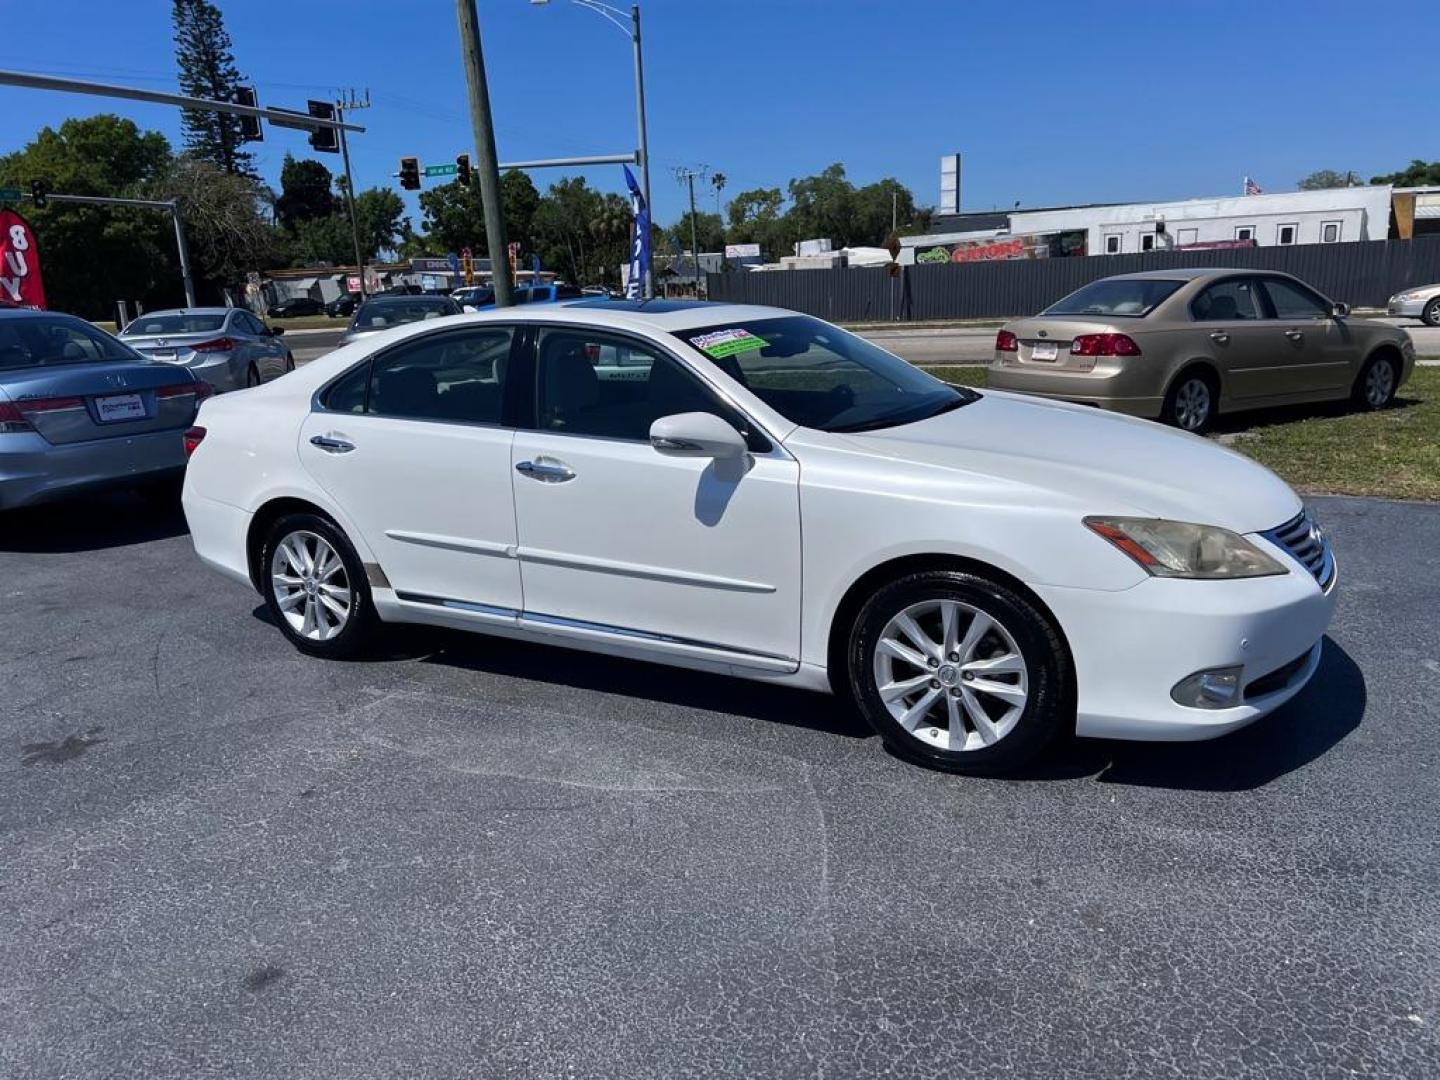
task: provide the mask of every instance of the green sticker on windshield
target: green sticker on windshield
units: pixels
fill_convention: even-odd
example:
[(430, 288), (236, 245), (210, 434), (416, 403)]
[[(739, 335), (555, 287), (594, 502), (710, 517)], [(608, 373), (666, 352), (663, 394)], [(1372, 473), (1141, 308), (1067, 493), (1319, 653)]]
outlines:
[(689, 339), (692, 345), (712, 358), (718, 359), (728, 357), (739, 353), (761, 349), (766, 346), (766, 342), (746, 329), (736, 328), (716, 331), (697, 336)]

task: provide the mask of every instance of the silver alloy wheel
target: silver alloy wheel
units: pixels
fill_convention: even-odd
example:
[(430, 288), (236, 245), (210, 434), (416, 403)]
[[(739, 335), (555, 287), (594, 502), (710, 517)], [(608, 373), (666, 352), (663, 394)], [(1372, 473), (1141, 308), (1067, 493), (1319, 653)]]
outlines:
[(329, 640), (342, 631), (349, 620), (352, 601), (348, 578), (341, 557), (324, 538), (309, 530), (297, 530), (286, 535), (275, 547), (270, 568), (272, 587), (280, 611), (294, 632), (307, 639), (317, 641)]
[(1209, 417), (1211, 409), (1211, 392), (1208, 383), (1203, 379), (1197, 377), (1186, 380), (1177, 390), (1174, 411), (1178, 426), (1184, 430), (1194, 431), (1204, 426)]
[(931, 747), (953, 751), (971, 751), (994, 745), (1014, 730), (1024, 710), (1028, 693), (1028, 668), (1012, 634), (994, 617), (969, 604), (955, 600), (932, 600), (910, 605), (887, 622), (874, 650), (873, 673), (878, 693), (893, 718), (914, 737)]
[(1365, 384), (1365, 396), (1368, 404), (1373, 408), (1381, 408), (1389, 401), (1394, 389), (1395, 375), (1393, 364), (1389, 360), (1381, 359), (1371, 365), (1367, 374)]

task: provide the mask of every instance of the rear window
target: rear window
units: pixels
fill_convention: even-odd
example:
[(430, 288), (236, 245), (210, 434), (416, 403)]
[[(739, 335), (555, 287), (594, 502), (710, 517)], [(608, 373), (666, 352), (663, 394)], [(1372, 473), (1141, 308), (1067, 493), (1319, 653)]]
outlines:
[(460, 313), (458, 306), (447, 299), (418, 297), (392, 298), (368, 302), (362, 305), (355, 314), (353, 325), (356, 329), (380, 329)]
[(121, 337), (142, 335), (207, 333), (219, 330), (224, 324), (225, 314), (202, 314), (168, 313), (170, 314), (143, 315), (131, 322), (122, 332)]
[(1044, 310), (1041, 315), (1102, 315), (1108, 317), (1145, 317), (1185, 283), (1179, 280), (1149, 279), (1105, 279), (1091, 283), (1072, 293)]
[(119, 361), (134, 361), (144, 359), (116, 339), (98, 330), (81, 320), (64, 316), (47, 317), (0, 318), (0, 370), (45, 366), (56, 366)]

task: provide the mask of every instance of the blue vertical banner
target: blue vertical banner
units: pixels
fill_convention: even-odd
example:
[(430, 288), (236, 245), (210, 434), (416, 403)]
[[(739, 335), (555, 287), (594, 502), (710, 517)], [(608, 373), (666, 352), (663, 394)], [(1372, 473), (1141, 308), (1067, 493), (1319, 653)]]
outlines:
[(626, 287), (626, 297), (632, 299), (641, 299), (644, 294), (644, 282), (651, 269), (651, 243), (650, 210), (631, 170), (626, 166), (622, 166), (631, 197), (634, 222)]

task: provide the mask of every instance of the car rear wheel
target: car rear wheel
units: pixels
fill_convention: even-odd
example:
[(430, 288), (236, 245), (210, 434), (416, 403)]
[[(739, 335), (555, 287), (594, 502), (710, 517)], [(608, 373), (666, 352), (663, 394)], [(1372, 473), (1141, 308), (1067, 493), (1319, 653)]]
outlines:
[(252, 388), (260, 385), (261, 380), (258, 370), (253, 363), (247, 368), (246, 379), (246, 388)]
[(1204, 372), (1194, 370), (1184, 373), (1172, 384), (1163, 403), (1161, 421), (1194, 434), (1202, 434), (1211, 427), (1217, 411), (1218, 389), (1214, 379)]
[(852, 631), (847, 655), (852, 694), (871, 725), (897, 755), (922, 765), (955, 772), (990, 773), (1014, 769), (1036, 756), (1067, 723), (1068, 652), (1049, 622), (1024, 596), (991, 580), (965, 573), (938, 570), (911, 575), (883, 587), (863, 606)]
[(294, 371), (296, 367), (295, 358), (294, 360), (293, 354), (287, 351), (285, 365), (284, 369), (287, 374)]
[(1370, 359), (1363, 368), (1356, 382), (1352, 395), (1355, 405), (1362, 409), (1373, 411), (1384, 409), (1393, 403), (1399, 384), (1399, 371), (1395, 359), (1387, 352)]
[(1429, 302), (1425, 308), (1422, 315), (1422, 321), (1432, 327), (1440, 327), (1440, 296)]
[(283, 516), (270, 529), (261, 552), (261, 575), (267, 608), (284, 635), (302, 652), (328, 658), (344, 658), (360, 654), (372, 638), (376, 621), (364, 569), (351, 544), (331, 521), (316, 514), (302, 513)]

